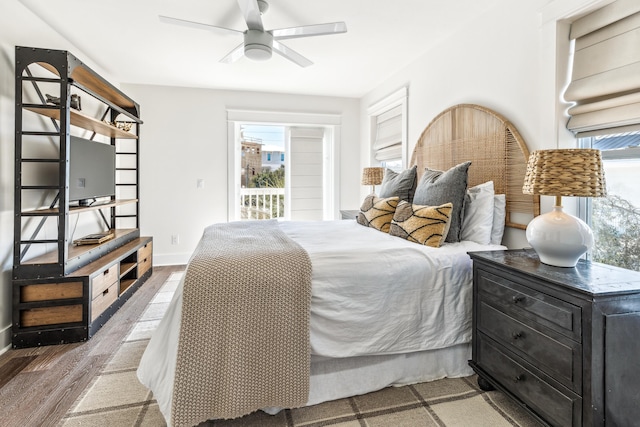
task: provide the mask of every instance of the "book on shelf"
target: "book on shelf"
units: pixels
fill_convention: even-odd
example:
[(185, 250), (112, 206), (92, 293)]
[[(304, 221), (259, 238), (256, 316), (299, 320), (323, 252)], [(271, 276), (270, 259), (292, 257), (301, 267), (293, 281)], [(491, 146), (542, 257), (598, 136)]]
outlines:
[(87, 235), (73, 241), (74, 245), (86, 245), (99, 244), (109, 240), (114, 237), (114, 233), (111, 231), (104, 231), (106, 232), (95, 233)]

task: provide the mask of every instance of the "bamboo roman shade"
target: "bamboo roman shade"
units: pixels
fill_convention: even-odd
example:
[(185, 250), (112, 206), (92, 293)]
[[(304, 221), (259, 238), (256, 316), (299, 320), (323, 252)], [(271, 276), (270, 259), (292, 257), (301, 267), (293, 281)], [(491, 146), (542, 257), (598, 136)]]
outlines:
[(375, 140), (373, 146), (374, 155), (376, 160), (381, 162), (396, 159), (402, 159), (402, 105), (399, 105), (377, 116)]
[(572, 23), (570, 37), (575, 40), (573, 63), (572, 80), (564, 95), (565, 99), (576, 103), (569, 109), (570, 119), (566, 127), (578, 135), (588, 133), (610, 133), (614, 131), (623, 131), (626, 126), (640, 125), (640, 0), (618, 0), (579, 19)]

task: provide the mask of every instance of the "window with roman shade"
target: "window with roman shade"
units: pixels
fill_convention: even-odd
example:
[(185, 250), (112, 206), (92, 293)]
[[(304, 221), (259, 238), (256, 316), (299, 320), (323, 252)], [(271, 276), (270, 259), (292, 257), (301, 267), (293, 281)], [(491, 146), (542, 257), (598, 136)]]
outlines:
[(371, 137), (372, 159), (378, 164), (385, 165), (396, 164), (399, 168), (404, 166), (406, 162), (407, 108), (407, 88), (405, 87), (384, 98), (384, 99), (369, 107), (368, 112), (371, 128)]
[(569, 110), (570, 119), (566, 127), (579, 136), (585, 136), (609, 133), (618, 133), (640, 128), (640, 0), (618, 0), (572, 22), (570, 36), (574, 42), (573, 65), (571, 82), (564, 94), (565, 100), (576, 103)]
[(373, 148), (375, 160), (382, 162), (402, 158), (402, 105), (399, 105), (377, 116), (376, 125), (376, 133), (375, 140), (373, 144)]

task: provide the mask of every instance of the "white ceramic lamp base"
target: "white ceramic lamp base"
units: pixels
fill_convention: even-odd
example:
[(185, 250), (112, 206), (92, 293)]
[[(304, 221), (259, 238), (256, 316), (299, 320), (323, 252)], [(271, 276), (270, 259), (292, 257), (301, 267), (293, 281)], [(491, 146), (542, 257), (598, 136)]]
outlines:
[(549, 265), (561, 267), (574, 267), (582, 255), (592, 248), (594, 241), (592, 231), (585, 222), (564, 212), (561, 206), (555, 206), (551, 212), (535, 217), (528, 225), (526, 231), (526, 237), (529, 243), (539, 256), (541, 262)]

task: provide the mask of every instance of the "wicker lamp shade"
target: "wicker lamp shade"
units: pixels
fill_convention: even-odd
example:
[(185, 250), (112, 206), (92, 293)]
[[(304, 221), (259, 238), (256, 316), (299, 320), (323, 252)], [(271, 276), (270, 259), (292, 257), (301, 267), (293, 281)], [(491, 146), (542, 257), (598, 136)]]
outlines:
[(365, 167), (363, 170), (361, 184), (364, 185), (377, 185), (381, 184), (384, 176), (384, 168), (380, 167)]
[(361, 182), (362, 185), (371, 185), (372, 187), (371, 193), (375, 193), (375, 185), (378, 185), (382, 183), (384, 175), (384, 167), (365, 167), (363, 170)]
[(523, 189), (523, 194), (531, 194), (561, 196), (599, 197), (606, 196), (606, 188), (600, 150), (592, 149), (552, 149), (550, 150), (539, 150), (532, 152), (529, 158)]

